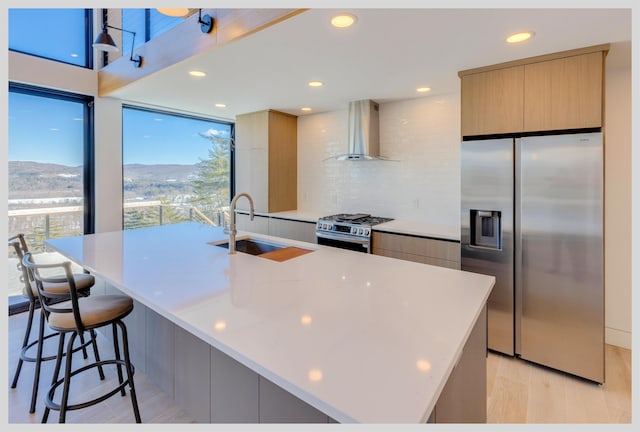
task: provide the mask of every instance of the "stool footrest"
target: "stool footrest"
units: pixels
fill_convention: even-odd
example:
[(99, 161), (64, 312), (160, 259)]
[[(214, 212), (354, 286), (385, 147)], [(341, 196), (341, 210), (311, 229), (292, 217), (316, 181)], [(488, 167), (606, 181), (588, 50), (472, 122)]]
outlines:
[[(94, 405), (107, 399), (124, 389), (129, 383), (129, 379), (124, 379), (122, 383), (121, 383), (112, 390), (92, 400), (67, 406), (65, 410), (75, 410), (85, 408)], [(105, 360), (93, 363), (72, 371), (69, 378), (86, 371), (100, 366), (113, 365), (119, 365), (126, 368), (126, 364), (124, 360), (110, 359), (112, 360)], [(53, 401), (53, 396), (57, 388), (64, 383), (64, 378), (57, 380), (50, 388), (45, 399), (45, 403), (48, 408), (52, 410), (60, 411), (60, 404)], [(132, 363), (131, 368), (132, 375), (135, 373), (135, 369)]]
[[(23, 361), (28, 362), (36, 362), (37, 359), (35, 357), (31, 357), (27, 355), (28, 350), (38, 344), (38, 340), (36, 339), (24, 347), (21, 351), (20, 357)], [(73, 349), (73, 353), (74, 353), (87, 347), (91, 344), (91, 340), (89, 340), (84, 343), (80, 345)], [(48, 356), (43, 356), (40, 361), (44, 361), (55, 360), (57, 357), (57, 355), (52, 355)], [(44, 336), (43, 341), (55, 336), (59, 336), (58, 332)], [(67, 354), (63, 353), (63, 357)]]

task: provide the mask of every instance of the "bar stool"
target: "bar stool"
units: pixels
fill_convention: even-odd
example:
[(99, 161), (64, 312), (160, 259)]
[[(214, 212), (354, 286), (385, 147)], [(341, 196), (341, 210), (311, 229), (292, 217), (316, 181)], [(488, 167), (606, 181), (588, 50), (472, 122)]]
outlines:
[[(41, 423), (46, 423), (51, 410), (59, 410), (59, 423), (65, 423), (67, 411), (85, 408), (101, 402), (120, 392), (125, 397), (125, 388), (128, 384), (136, 423), (141, 422), (133, 378), (134, 369), (130, 359), (126, 326), (122, 321), (133, 309), (133, 302), (130, 297), (123, 295), (104, 295), (89, 297), (79, 297), (71, 269), (71, 263), (67, 261), (53, 264), (36, 264), (33, 259), (30, 251), (24, 255), (22, 263), (27, 269), (37, 288), (41, 304), (48, 325), (51, 329), (60, 333), (57, 358), (51, 385), (45, 400), (46, 407)], [(88, 401), (69, 404), (69, 392), (71, 379), (82, 372), (95, 368), (102, 372), (102, 366), (115, 365), (117, 370), (118, 383), (116, 387), (100, 396)], [(72, 371), (72, 366), (74, 350), (73, 345), (75, 338), (85, 332), (110, 325), (112, 329), (115, 359), (101, 360), (95, 338), (91, 339), (95, 356), (95, 361)], [(70, 300), (59, 302), (66, 295), (46, 290), (46, 284), (52, 281), (39, 272), (43, 269), (63, 269), (69, 288)], [(54, 402), (55, 390), (62, 385), (62, 395), (59, 403)], [(121, 356), (117, 330), (119, 327), (122, 340), (124, 360)], [(58, 379), (63, 357), (66, 362), (63, 379)], [(66, 353), (63, 353), (67, 332), (71, 335), (66, 345)], [(122, 366), (126, 371), (127, 379), (123, 378)], [(101, 379), (105, 379), (101, 372)]]
[[(23, 283), (22, 294), (28, 299), (29, 307), (29, 313), (19, 359), (10, 388), (16, 388), (24, 361), (35, 363), (35, 368), (30, 408), (29, 412), (34, 414), (36, 403), (40, 374), (41, 362), (57, 359), (57, 355), (43, 356), (41, 349), (44, 341), (52, 337), (58, 336), (57, 332), (44, 336), (45, 324), (45, 318), (41, 316), (38, 335), (36, 339), (30, 340), (35, 310), (38, 305), (38, 294), (35, 285), (31, 283), (28, 273), (22, 264), (23, 255), (29, 250), (23, 233), (8, 238), (8, 246), (13, 247), (19, 260), (17, 266), (21, 273), (20, 279)], [(80, 296), (89, 296), (91, 287), (95, 284), (95, 279), (91, 274), (79, 273), (73, 275), (76, 288)], [(48, 289), (61, 293), (68, 293), (69, 287), (64, 278), (48, 284)], [(84, 358), (87, 358), (86, 346), (89, 344), (81, 336), (81, 345), (74, 350), (82, 349)], [(35, 357), (30, 356), (29, 352), (35, 345), (38, 353)]]

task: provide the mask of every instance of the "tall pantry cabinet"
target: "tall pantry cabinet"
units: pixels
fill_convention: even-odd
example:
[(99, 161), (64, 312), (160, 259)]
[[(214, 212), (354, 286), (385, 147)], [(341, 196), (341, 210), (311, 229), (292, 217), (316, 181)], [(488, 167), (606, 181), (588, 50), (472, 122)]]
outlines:
[[(236, 119), (235, 142), (235, 193), (246, 192), (252, 196), (256, 212), (277, 212), (297, 209), (297, 117), (292, 115), (273, 110), (264, 110), (257, 112), (239, 115)], [(244, 200), (239, 200), (238, 208), (248, 209), (248, 203)]]

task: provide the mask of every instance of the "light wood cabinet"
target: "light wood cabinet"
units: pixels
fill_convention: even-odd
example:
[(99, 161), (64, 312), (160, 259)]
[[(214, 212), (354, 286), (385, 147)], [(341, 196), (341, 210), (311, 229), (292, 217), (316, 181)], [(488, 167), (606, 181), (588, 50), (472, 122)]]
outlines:
[(603, 51), (593, 53), (530, 64), (524, 66), (524, 131), (559, 130), (598, 127), (602, 126), (603, 57)]
[[(236, 151), (235, 162), (236, 192), (248, 192), (253, 198), (256, 211), (265, 212), (274, 212), (292, 210), (297, 209), (297, 117), (292, 115), (272, 110), (267, 110), (258, 112), (240, 115), (236, 117), (235, 147)], [(238, 208), (247, 209), (248, 205), (244, 200), (238, 202)]]
[(460, 242), (454, 241), (442, 240), (415, 236), (374, 231), (372, 238), (372, 250), (373, 254), (391, 257), (416, 262), (456, 269), (460, 269)]
[(608, 44), (584, 48), (458, 72), (461, 79), (461, 132), (463, 137), (512, 133), (549, 131), (601, 127), (603, 115), (603, 99), (604, 59), (608, 50)]
[(523, 130), (523, 109), (524, 66), (518, 66), (468, 75), (461, 77), (461, 117), (462, 136), (468, 136), (519, 132)]

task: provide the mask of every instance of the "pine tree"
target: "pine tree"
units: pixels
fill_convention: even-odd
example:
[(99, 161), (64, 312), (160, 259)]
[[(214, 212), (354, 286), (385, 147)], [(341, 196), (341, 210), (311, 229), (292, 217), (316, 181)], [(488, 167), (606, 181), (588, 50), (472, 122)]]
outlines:
[(215, 215), (220, 212), (229, 205), (230, 197), (230, 153), (232, 142), (231, 138), (223, 137), (212, 131), (205, 133), (201, 133), (200, 136), (211, 141), (212, 146), (208, 151), (208, 159), (200, 159), (200, 168), (196, 178), (193, 182), (194, 197), (191, 199), (191, 203), (213, 220), (217, 220)]

